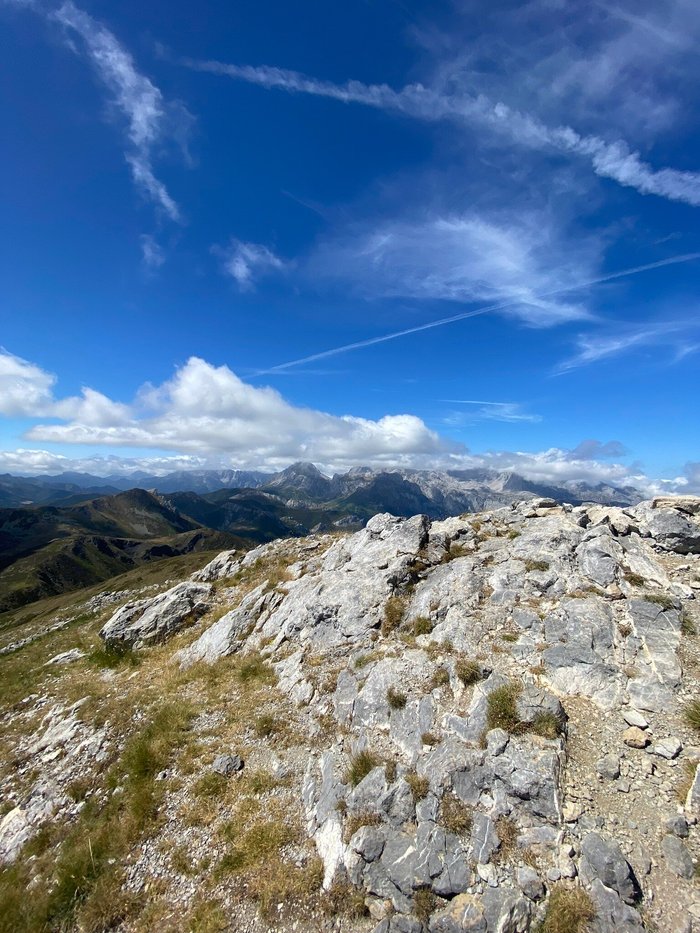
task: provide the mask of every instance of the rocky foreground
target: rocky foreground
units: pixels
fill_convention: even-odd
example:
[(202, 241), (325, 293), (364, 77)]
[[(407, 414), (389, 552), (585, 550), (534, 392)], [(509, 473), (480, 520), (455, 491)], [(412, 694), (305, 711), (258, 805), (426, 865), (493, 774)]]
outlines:
[[(13, 885), (26, 886), (13, 903), (9, 929), (144, 930), (341, 930), (383, 933), (470, 933), (700, 932), (700, 891), (696, 880), (700, 846), (700, 656), (695, 631), (700, 622), (700, 498), (657, 499), (629, 508), (559, 506), (545, 498), (439, 522), (377, 514), (360, 533), (271, 542), (242, 556), (229, 551), (167, 591), (110, 607), (111, 593), (79, 639), (70, 624), (60, 629), (62, 651), (44, 660), (32, 693), (7, 708), (2, 719), (6, 767), (0, 858)], [(152, 801), (128, 833), (95, 855), (92, 838), (132, 817), (138, 788)], [(61, 865), (83, 838), (89, 841), (80, 883), (61, 902)], [(154, 763), (142, 781), (134, 746), (151, 735)], [(164, 698), (180, 704), (177, 730), (163, 712)], [(104, 649), (95, 651), (96, 622)], [(42, 890), (43, 907), (28, 904)]]

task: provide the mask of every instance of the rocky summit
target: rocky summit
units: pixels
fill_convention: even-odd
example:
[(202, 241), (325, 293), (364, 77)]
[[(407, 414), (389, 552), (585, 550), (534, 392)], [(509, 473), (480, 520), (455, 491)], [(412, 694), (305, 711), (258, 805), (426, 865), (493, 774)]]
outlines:
[(364, 931), (376, 933), (691, 933), (700, 931), (700, 695), (700, 612), (700, 499), (670, 496), (628, 507), (560, 504), (543, 497), (446, 520), (378, 514), (360, 531), (273, 541), (246, 552), (226, 551), (186, 579), (172, 579), (161, 587), (102, 594), (37, 628), (4, 637), (2, 694), (2, 788), (0, 929), (11, 931)]

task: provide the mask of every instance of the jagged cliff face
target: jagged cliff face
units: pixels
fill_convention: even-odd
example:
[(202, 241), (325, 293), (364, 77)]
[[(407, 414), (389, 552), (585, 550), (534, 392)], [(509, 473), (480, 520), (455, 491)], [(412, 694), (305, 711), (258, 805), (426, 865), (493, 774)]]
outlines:
[[(700, 499), (645, 502), (633, 508), (559, 506), (545, 498), (440, 522), (378, 515), (359, 533), (272, 542), (242, 556), (230, 551), (161, 594), (135, 594), (117, 608), (97, 603), (87, 631), (70, 641), (70, 626), (61, 630), (62, 648), (25, 699), (4, 714), (5, 743), (17, 766), (4, 772), (12, 808), (0, 826), (0, 856), (24, 882), (51, 890), (53, 858), (26, 859), (47, 820), (90, 833), (94, 814), (125, 814), (135, 791), (132, 744), (158, 720), (164, 699), (187, 703), (187, 725), (159, 756), (152, 791), (158, 807), (105, 862), (104, 872), (122, 906), (108, 926), (90, 926), (103, 878), (100, 868), (68, 912), (74, 929), (236, 929), (336, 929), (390, 933), (524, 933), (545, 923), (545, 931), (693, 931), (700, 918), (694, 876), (699, 850), (700, 776), (692, 713), (700, 672), (695, 632), (700, 581)], [(89, 652), (98, 626), (112, 668), (101, 672)], [(90, 792), (75, 802), (75, 781), (89, 774)], [(202, 926), (207, 907), (223, 926)], [(57, 835), (53, 855), (73, 838)], [(144, 891), (154, 902), (144, 914)]]

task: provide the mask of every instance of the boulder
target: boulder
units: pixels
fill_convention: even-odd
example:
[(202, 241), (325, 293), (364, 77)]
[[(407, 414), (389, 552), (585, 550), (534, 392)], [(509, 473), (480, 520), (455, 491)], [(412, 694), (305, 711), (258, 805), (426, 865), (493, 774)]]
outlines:
[(210, 608), (213, 591), (212, 585), (184, 582), (152, 598), (125, 605), (112, 616), (99, 633), (109, 648), (119, 649), (132, 648), (139, 649), (165, 640), (181, 629), (195, 621)]
[(582, 839), (581, 850), (580, 874), (583, 881), (591, 885), (596, 878), (607, 887), (613, 890), (628, 904), (634, 903), (639, 895), (639, 887), (631, 867), (623, 855), (617, 843), (591, 831)]
[(670, 871), (674, 874), (681, 878), (690, 880), (694, 875), (694, 865), (690, 854), (684, 843), (676, 835), (665, 835), (662, 841), (662, 849), (665, 861)]

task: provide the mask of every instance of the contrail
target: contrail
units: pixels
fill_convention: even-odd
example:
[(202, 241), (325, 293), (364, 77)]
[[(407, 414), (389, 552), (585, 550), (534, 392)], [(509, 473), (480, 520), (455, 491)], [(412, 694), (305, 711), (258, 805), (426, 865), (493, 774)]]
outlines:
[[(428, 322), (423, 324), (329, 349), (321, 352), (276, 365), (264, 370), (258, 370), (254, 375), (268, 375), (301, 365), (355, 350), (364, 348), (448, 324), (509, 308), (522, 303), (520, 299), (512, 299)], [(563, 294), (663, 267), (693, 261), (700, 259), (700, 252), (694, 252), (665, 259), (612, 273), (593, 279), (580, 282), (536, 295), (533, 300), (540, 300)]]

